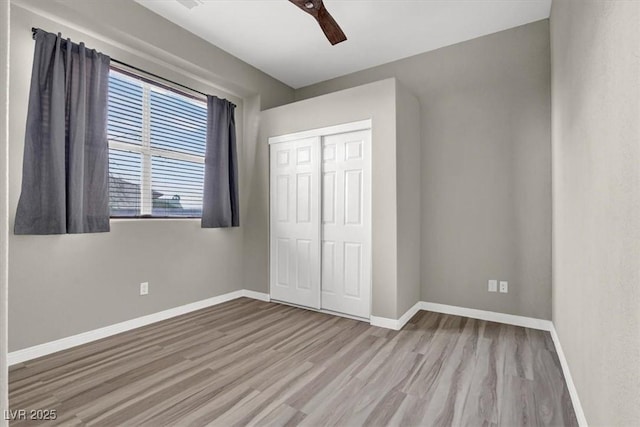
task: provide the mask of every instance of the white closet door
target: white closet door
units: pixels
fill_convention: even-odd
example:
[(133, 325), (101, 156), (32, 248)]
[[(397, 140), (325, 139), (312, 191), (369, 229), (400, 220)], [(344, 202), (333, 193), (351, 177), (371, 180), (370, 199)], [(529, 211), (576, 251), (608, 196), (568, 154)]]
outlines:
[(370, 130), (327, 136), (322, 139), (322, 283), (322, 308), (328, 310), (365, 318), (370, 317), (371, 279), (371, 153)]
[(271, 166), (270, 199), (270, 291), (272, 299), (318, 309), (320, 308), (320, 143), (317, 137), (270, 145), (270, 162)]

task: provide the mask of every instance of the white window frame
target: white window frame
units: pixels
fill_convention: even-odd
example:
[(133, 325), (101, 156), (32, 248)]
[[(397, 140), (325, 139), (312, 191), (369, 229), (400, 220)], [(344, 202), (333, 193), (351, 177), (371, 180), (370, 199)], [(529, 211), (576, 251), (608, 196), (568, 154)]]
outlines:
[[(108, 146), (111, 149), (141, 154), (141, 208), (139, 217), (129, 217), (132, 219), (138, 219), (153, 218), (152, 213), (153, 202), (152, 195), (152, 156), (171, 159), (187, 161), (201, 164), (205, 164), (205, 155), (201, 156), (158, 148), (151, 147), (151, 134), (150, 130), (151, 122), (150, 101), (152, 86), (155, 90), (171, 92), (164, 88), (165, 84), (160, 84), (154, 85), (141, 78), (139, 81), (142, 85), (143, 94), (142, 103), (142, 139), (140, 145), (136, 144), (113, 140), (109, 139)], [(193, 98), (185, 92), (177, 89), (171, 91), (189, 98)], [(111, 71), (118, 72), (126, 76), (133, 73), (125, 72), (113, 67)], [(157, 218), (186, 219), (194, 217), (154, 217)], [(206, 109), (206, 103), (203, 99), (203, 103)]]

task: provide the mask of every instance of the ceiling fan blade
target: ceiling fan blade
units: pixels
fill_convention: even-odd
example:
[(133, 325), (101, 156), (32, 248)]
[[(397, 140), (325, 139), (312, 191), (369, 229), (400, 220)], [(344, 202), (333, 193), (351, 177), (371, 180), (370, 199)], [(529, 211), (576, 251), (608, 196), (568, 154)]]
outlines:
[(292, 3), (316, 19), (325, 35), (332, 45), (345, 41), (347, 38), (344, 33), (325, 7), (322, 0), (288, 0)]
[(337, 23), (326, 9), (322, 3), (320, 10), (319, 8), (318, 13), (316, 18), (321, 28), (329, 41), (333, 46), (348, 39)]

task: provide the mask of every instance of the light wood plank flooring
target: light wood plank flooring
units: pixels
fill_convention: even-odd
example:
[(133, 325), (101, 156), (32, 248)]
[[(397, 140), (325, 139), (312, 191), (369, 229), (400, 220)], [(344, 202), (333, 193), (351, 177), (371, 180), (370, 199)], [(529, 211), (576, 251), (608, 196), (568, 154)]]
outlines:
[[(192, 426), (296, 425), (383, 426), (578, 425), (550, 335), (546, 332), (424, 311), (418, 313), (400, 332), (374, 327), (366, 323), (286, 306), (242, 298), (15, 366), (10, 371), (10, 409), (57, 409), (58, 419), (51, 424), (73, 426), (167, 425)], [(13, 422), (11, 426), (23, 426), (28, 422)]]

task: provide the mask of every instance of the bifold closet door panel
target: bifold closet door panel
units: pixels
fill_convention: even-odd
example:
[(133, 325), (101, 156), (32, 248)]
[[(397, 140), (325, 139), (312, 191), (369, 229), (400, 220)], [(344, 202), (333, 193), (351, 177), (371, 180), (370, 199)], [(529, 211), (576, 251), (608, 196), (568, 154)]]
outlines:
[(288, 142), (277, 143), (270, 146), (270, 291), (272, 299), (318, 309), (320, 308), (320, 172), (320, 138), (314, 137)]
[(339, 134), (323, 137), (322, 142), (322, 241), (321, 305), (324, 309), (369, 319), (370, 314), (371, 288), (371, 153), (370, 130)]

